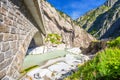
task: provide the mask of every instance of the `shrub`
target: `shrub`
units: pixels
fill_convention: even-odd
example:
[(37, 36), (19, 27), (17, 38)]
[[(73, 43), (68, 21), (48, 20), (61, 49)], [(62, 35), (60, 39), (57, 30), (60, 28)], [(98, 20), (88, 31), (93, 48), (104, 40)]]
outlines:
[(116, 47), (120, 48), (120, 37), (119, 37), (114, 40), (108, 42), (108, 46), (111, 47)]
[(61, 36), (57, 34), (48, 34), (45, 40), (46, 42), (50, 42), (54, 44), (60, 44), (61, 42)]
[(95, 57), (91, 60), (84, 64), (83, 66), (79, 67), (79, 70), (71, 76), (70, 76), (66, 79), (70, 80), (68, 79), (73, 80), (77, 79), (82, 80), (116, 80), (120, 79), (119, 76), (120, 78), (120, 49), (116, 48), (112, 49), (114, 48), (107, 48), (107, 49), (101, 52), (97, 53)]

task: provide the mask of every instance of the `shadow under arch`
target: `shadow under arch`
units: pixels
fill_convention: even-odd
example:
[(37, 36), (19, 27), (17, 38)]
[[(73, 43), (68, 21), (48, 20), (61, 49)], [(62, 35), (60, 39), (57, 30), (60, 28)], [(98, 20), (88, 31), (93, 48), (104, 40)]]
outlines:
[(42, 33), (38, 32), (33, 36), (33, 37), (29, 45), (26, 55), (29, 55), (29, 52), (37, 47), (42, 46), (44, 43), (43, 39), (44, 41)]

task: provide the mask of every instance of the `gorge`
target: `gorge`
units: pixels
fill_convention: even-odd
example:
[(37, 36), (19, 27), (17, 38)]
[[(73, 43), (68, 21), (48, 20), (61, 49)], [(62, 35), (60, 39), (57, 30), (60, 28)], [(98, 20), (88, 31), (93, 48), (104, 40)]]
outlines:
[[(89, 66), (91, 67), (92, 66), (88, 63), (93, 61), (94, 60), (97, 60), (95, 55), (100, 54), (96, 52), (103, 51), (102, 53), (104, 54), (104, 49), (106, 52), (109, 51), (114, 58), (114, 56), (111, 49), (116, 50), (116, 53), (119, 53), (119, 38), (120, 32), (119, 28), (120, 26), (119, 21), (120, 16), (119, 12), (120, 6), (120, 1), (118, 0), (108, 0), (101, 6), (96, 9), (92, 10), (79, 18), (77, 20), (73, 20), (66, 14), (56, 9), (49, 3), (45, 0), (0, 0), (0, 79), (3, 80), (58, 80), (62, 80), (66, 78), (68, 80), (77, 80), (81, 79), (79, 72), (79, 67), (84, 66), (84, 63)], [(90, 72), (93, 73), (93, 78), (88, 78), (87, 74), (83, 75), (88, 79), (93, 79), (95, 75), (95, 80), (97, 80), (97, 72), (95, 72)], [(117, 67), (119, 66), (119, 59), (117, 58), (118, 60)], [(110, 39), (116, 39), (112, 41), (107, 41)], [(117, 72), (119, 68), (114, 67)], [(110, 64), (114, 65), (114, 62)], [(101, 63), (100, 66), (104, 66)], [(95, 58), (93, 59), (92, 58), (95, 56)], [(72, 75), (77, 75), (78, 76), (74, 76)], [(83, 69), (83, 70), (87, 67), (81, 69)], [(100, 69), (104, 68), (100, 67)], [(92, 69), (94, 70), (94, 68), (90, 68)], [(85, 78), (82, 79), (85, 80)], [(115, 52), (114, 50), (113, 53)], [(98, 74), (101, 76), (99, 73)]]

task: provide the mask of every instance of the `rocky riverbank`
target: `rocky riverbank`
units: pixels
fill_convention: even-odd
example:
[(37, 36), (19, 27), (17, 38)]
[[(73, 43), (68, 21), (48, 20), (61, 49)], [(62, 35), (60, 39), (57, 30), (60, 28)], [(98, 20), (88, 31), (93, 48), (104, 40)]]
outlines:
[(79, 65), (81, 65), (85, 62), (91, 59), (92, 55), (90, 56), (89, 54), (89, 56), (81, 54), (81, 50), (78, 48), (73, 48), (65, 50), (68, 52), (64, 57), (60, 57), (46, 61), (46, 63), (45, 63), (39, 67), (34, 69), (27, 73), (23, 80), (62, 80), (66, 77), (70, 75), (76, 71)]

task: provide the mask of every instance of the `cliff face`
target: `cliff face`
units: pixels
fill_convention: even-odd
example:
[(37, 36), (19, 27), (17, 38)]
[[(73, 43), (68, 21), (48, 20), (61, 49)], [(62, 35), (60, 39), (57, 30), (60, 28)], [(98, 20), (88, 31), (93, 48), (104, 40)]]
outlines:
[[(119, 20), (120, 16), (120, 1), (118, 0), (107, 0), (109, 1), (105, 2), (105, 4), (96, 9), (81, 17), (77, 20), (77, 24), (78, 23), (81, 25), (80, 23), (83, 23), (82, 26), (84, 28), (90, 33), (94, 36), (101, 39), (107, 38), (111, 38), (112, 36), (112, 38), (116, 37), (120, 35), (120, 22), (119, 24), (120, 18)], [(84, 19), (82, 22), (82, 18), (84, 18), (87, 17), (87, 19)]]
[(94, 38), (78, 26), (74, 24), (72, 19), (70, 17), (63, 13), (57, 10), (53, 7), (46, 1), (42, 1), (43, 11), (44, 17), (43, 15), (44, 20), (45, 28), (47, 34), (56, 33), (62, 36), (62, 42), (66, 44), (67, 44), (67, 46), (83, 47), (87, 47), (92, 40), (95, 40), (95, 38)]
[(107, 7), (111, 7), (119, 0), (107, 0), (104, 5), (109, 6)]

